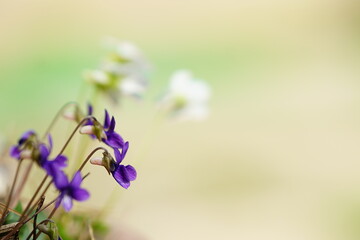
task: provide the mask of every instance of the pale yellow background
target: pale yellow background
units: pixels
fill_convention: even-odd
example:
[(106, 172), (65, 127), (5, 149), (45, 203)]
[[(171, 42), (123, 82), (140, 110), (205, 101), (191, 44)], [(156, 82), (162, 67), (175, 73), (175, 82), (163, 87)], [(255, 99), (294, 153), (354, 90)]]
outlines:
[[(126, 100), (120, 108), (110, 107), (119, 120), (118, 129), (132, 144), (126, 161), (138, 168), (139, 177), (126, 192), (119, 188), (119, 203), (108, 217), (115, 229), (113, 240), (119, 238), (119, 232), (144, 239), (169, 240), (185, 239), (304, 240), (354, 240), (360, 238), (360, 136), (359, 53), (360, 5), (358, 1), (343, 0), (267, 1), (215, 0), (91, 1), (8, 1), (0, 0), (0, 130), (14, 143), (21, 132), (29, 128), (42, 132), (60, 106), (67, 101), (76, 99), (82, 82), (81, 75), (83, 69), (96, 67), (104, 52), (100, 44), (102, 37), (109, 36), (130, 40), (139, 45), (153, 65), (151, 89), (144, 104)], [(179, 68), (191, 68), (197, 77), (205, 79), (212, 85), (211, 116), (206, 122), (177, 124), (165, 121), (155, 134), (147, 154), (140, 154), (145, 147), (144, 136), (151, 123), (153, 108), (150, 101), (156, 99), (165, 87), (170, 73)], [(116, 185), (103, 169), (92, 169), (92, 179), (85, 185), (91, 189), (92, 201), (80, 207), (99, 207), (105, 202), (109, 193)], [(55, 142), (62, 143), (64, 136), (58, 131)]]

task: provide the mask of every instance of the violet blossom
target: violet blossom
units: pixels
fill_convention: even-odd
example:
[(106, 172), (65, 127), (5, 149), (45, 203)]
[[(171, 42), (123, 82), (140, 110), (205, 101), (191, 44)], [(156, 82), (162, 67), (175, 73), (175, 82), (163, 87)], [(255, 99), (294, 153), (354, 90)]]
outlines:
[(59, 172), (60, 171), (67, 166), (66, 162), (67, 160), (66, 156), (62, 155), (57, 155), (54, 159), (50, 159), (50, 155), (53, 147), (52, 139), (50, 133), (48, 136), (49, 146), (39, 141), (35, 132), (31, 130), (24, 133), (19, 140), (17, 145), (11, 147), (10, 154), (13, 157), (19, 159), (31, 159), (34, 161), (42, 168), (46, 171), (47, 175), (51, 176), (55, 180)]
[(58, 177), (55, 183), (56, 188), (59, 190), (60, 194), (56, 202), (56, 207), (59, 207), (61, 203), (62, 205), (66, 211), (70, 211), (73, 205), (73, 200), (79, 201), (83, 201), (87, 200), (90, 196), (89, 192), (86, 190), (80, 187), (82, 180), (81, 174), (79, 171), (74, 174), (73, 178), (70, 182), (65, 174), (66, 173), (61, 172)]
[(96, 121), (92, 121), (91, 124), (83, 126), (80, 130), (80, 133), (85, 134), (87, 134), (91, 136), (95, 136), (99, 139), (98, 140), (103, 142), (107, 145), (114, 149), (118, 148), (122, 148), (124, 145), (124, 141), (120, 134), (119, 135), (116, 131), (115, 133), (115, 128), (116, 122), (114, 117), (111, 118), (111, 121), (107, 110), (105, 110), (105, 114), (104, 121), (103, 125)]
[(45, 170), (48, 175), (52, 177), (54, 181), (56, 181), (59, 175), (59, 174), (62, 170), (64, 168), (67, 166), (66, 161), (67, 161), (67, 157), (63, 155), (60, 155), (56, 156), (53, 160), (49, 159), (52, 149), (53, 145), (51, 135), (48, 135), (49, 147), (44, 144), (43, 143), (39, 145), (39, 152), (40, 152), (38, 160), (37, 158), (37, 163)]
[(18, 144), (11, 147), (10, 152), (10, 156), (19, 160), (22, 159), (27, 159), (31, 158), (35, 155), (38, 155), (38, 152), (36, 152), (38, 143), (36, 134), (33, 130), (29, 130), (22, 135), (18, 141)]
[(104, 166), (109, 173), (111, 173), (114, 178), (118, 183), (120, 185), (124, 188), (126, 189), (130, 187), (130, 183), (136, 179), (137, 175), (137, 173), (134, 167), (130, 165), (126, 165), (121, 164), (127, 152), (129, 146), (129, 142), (125, 142), (123, 147), (120, 152), (117, 148), (114, 149), (114, 153), (116, 161), (114, 160), (108, 152), (104, 152), (103, 154), (103, 158), (94, 158), (89, 161), (93, 164), (96, 165)]

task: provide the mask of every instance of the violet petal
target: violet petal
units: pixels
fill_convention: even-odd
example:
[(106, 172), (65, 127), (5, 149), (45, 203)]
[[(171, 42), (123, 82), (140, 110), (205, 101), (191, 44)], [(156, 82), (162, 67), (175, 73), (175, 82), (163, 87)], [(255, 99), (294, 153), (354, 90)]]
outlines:
[(77, 188), (81, 185), (82, 179), (81, 174), (78, 170), (74, 175), (74, 176), (70, 184), (72, 186), (70, 187)]
[(73, 198), (78, 201), (83, 201), (87, 200), (90, 196), (89, 192), (87, 190), (80, 188), (76, 188), (75, 190), (74, 188), (71, 194), (72, 198)]
[(125, 166), (125, 169), (127, 172), (128, 179), (131, 181), (134, 181), (136, 179), (137, 175), (137, 173), (134, 167), (130, 165), (126, 165), (128, 166)]

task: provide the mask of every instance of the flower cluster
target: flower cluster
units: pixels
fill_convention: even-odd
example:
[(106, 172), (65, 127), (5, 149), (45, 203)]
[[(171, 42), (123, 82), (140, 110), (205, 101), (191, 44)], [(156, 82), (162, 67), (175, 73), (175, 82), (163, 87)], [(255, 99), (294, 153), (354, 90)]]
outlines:
[[(53, 141), (50, 133), (47, 138), (47, 143), (41, 141), (35, 131), (31, 130), (24, 133), (19, 139), (17, 144), (11, 147), (10, 151), (10, 155), (20, 161), (27, 159), (31, 159), (33, 161), (44, 170), (47, 176), (51, 177), (53, 184), (60, 193), (56, 203), (57, 208), (61, 203), (67, 212), (72, 208), (72, 200), (83, 201), (89, 198), (89, 193), (84, 189), (80, 188), (82, 180), (80, 171), (76, 172), (71, 182), (63, 171), (67, 164), (67, 157), (61, 153), (53, 158), (50, 157), (53, 147)], [(78, 107), (70, 114), (65, 116), (75, 121), (78, 125), (77, 130), (80, 126), (80, 133), (87, 134), (105, 144), (113, 149), (115, 160), (108, 151), (104, 149), (103, 158), (97, 161), (91, 158), (91, 162), (104, 166), (113, 177), (123, 188), (129, 188), (130, 182), (135, 180), (137, 175), (135, 168), (130, 165), (125, 166), (121, 164), (126, 155), (130, 143), (124, 141), (121, 135), (115, 131), (116, 122), (113, 116), (111, 117), (106, 109), (103, 124), (93, 117), (93, 108), (91, 104), (88, 104), (87, 115), (82, 113)]]
[(110, 117), (110, 116), (107, 110), (105, 110), (104, 121), (102, 125), (96, 120), (88, 122), (80, 129), (80, 133), (89, 135), (101, 141), (113, 149), (116, 161), (112, 156), (106, 152), (103, 153), (103, 158), (99, 159), (95, 158), (91, 160), (92, 164), (104, 166), (107, 170), (122, 187), (127, 188), (130, 186), (130, 182), (135, 180), (137, 175), (135, 168), (130, 165), (125, 166), (120, 164), (125, 157), (129, 147), (129, 142), (125, 142), (121, 135), (115, 131), (116, 122), (114, 116)]
[[(129, 148), (129, 143), (116, 130), (116, 119), (105, 108), (103, 121), (99, 121), (95, 118), (93, 106), (88, 103), (86, 111), (82, 110), (76, 102), (70, 102), (62, 107), (46, 131), (43, 138), (40, 138), (36, 132), (32, 130), (26, 132), (21, 136), (16, 144), (11, 147), (10, 156), (18, 160), (17, 168), (14, 179), (9, 192), (8, 199), (0, 219), (0, 228), (6, 221), (7, 213), (11, 206), (19, 202), (22, 186), (16, 188), (16, 180), (23, 161), (32, 160), (23, 179), (18, 182), (25, 183), (34, 163), (44, 171), (45, 175), (43, 180), (39, 185), (30, 201), (22, 212), (13, 230), (2, 239), (7, 240), (16, 235), (20, 228), (28, 222), (33, 219), (33, 231), (27, 239), (34, 235), (33, 239), (37, 239), (37, 230), (47, 235), (52, 239), (60, 239), (56, 224), (50, 219), (61, 204), (66, 211), (70, 211), (73, 206), (73, 201), (85, 201), (90, 197), (90, 193), (80, 185), (89, 174), (83, 175), (82, 171), (87, 162), (104, 167), (108, 173), (121, 187), (128, 189), (133, 181), (137, 179), (137, 172), (133, 166), (124, 164), (124, 160)], [(149, 64), (140, 50), (132, 43), (113, 40), (110, 44), (111, 49), (108, 55), (97, 69), (87, 71), (84, 75), (85, 80), (95, 86), (95, 92), (101, 92), (116, 103), (125, 95), (139, 98), (143, 96), (148, 86), (148, 80)], [(208, 103), (211, 93), (208, 84), (204, 81), (194, 78), (191, 72), (187, 70), (178, 70), (170, 77), (170, 85), (160, 101), (161, 110), (177, 119), (186, 120), (203, 120), (208, 114)], [(67, 168), (69, 159), (63, 153), (73, 137), (77, 132), (88, 135), (91, 139), (100, 141), (99, 145), (86, 158), (78, 157), (79, 169)], [(50, 134), (52, 128), (57, 120), (59, 115), (78, 124), (57, 155), (53, 153), (53, 140)], [(58, 193), (57, 197), (44, 208), (43, 205), (46, 193), (50, 186), (54, 186)], [(36, 226), (36, 218), (37, 214), (53, 204), (54, 209), (45, 220)], [(99, 150), (103, 151), (101, 157), (92, 156)], [(76, 149), (84, 150), (86, 144), (81, 143)], [(64, 172), (73, 173), (69, 176)]]
[(135, 45), (129, 42), (112, 40), (111, 45), (111, 51), (108, 56), (103, 62), (98, 69), (86, 71), (84, 75), (86, 80), (94, 85), (99, 90), (105, 93), (115, 102), (118, 102), (119, 96), (124, 95), (140, 98), (144, 93), (148, 84), (147, 74), (149, 67), (149, 65), (142, 53)]
[(59, 174), (66, 165), (67, 157), (61, 154), (57, 156), (53, 159), (50, 159), (50, 155), (53, 147), (53, 143), (51, 135), (48, 135), (49, 146), (39, 140), (37, 134), (32, 130), (24, 133), (19, 140), (17, 145), (11, 147), (10, 151), (10, 155), (15, 158), (19, 160), (27, 159), (31, 159), (36, 162), (39, 166), (45, 170), (48, 176), (52, 177), (55, 183)]

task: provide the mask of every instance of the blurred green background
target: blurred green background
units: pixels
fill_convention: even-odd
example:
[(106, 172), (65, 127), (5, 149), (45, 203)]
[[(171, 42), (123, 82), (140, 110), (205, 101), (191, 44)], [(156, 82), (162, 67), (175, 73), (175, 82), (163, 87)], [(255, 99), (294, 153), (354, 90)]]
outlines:
[[(111, 110), (117, 113), (118, 129), (132, 144), (127, 160), (138, 169), (139, 177), (127, 191), (120, 189), (119, 203), (108, 218), (114, 228), (113, 239), (209, 239), (305, 239), (309, 240), (360, 239), (360, 113), (360, 77), (360, 5), (358, 1), (345, 0), (243, 1), (236, 0), (128, 1), (103, 0), (91, 1), (0, 0), (0, 111), (0, 132), (13, 142), (24, 131), (30, 128), (42, 132), (60, 107), (66, 102), (77, 99), (81, 88), (87, 90), (82, 79), (82, 70), (96, 67), (105, 52), (100, 43), (104, 37), (109, 36), (132, 41), (140, 47), (152, 64), (151, 87), (144, 103), (127, 100), (118, 108), (109, 106)], [(145, 158), (138, 152), (145, 147), (144, 138), (151, 124), (154, 108), (153, 103), (166, 87), (170, 73), (181, 68), (191, 69), (197, 77), (207, 80), (212, 85), (211, 117), (203, 123), (178, 123), (164, 122), (155, 135)], [(92, 171), (92, 179), (86, 186), (91, 188), (92, 198), (87, 207), (100, 207), (116, 184), (105, 177), (105, 171)], [(56, 142), (62, 141), (60, 128)]]

